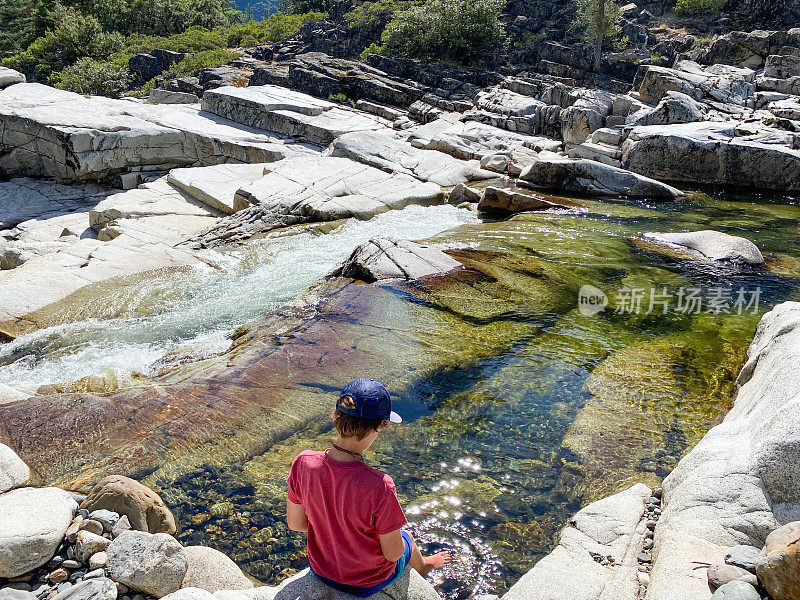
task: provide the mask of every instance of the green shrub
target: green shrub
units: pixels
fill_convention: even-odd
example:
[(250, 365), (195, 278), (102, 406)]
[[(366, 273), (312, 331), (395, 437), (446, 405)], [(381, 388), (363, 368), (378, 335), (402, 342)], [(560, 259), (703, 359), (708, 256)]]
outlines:
[(56, 87), (86, 95), (99, 95), (117, 97), (127, 88), (130, 82), (130, 75), (127, 69), (118, 66), (109, 61), (100, 61), (90, 58), (81, 58), (73, 65), (66, 68), (62, 71), (51, 76), (50, 80)]
[(253, 21), (230, 27), (227, 32), (225, 40), (228, 47), (250, 47), (270, 42), (275, 42), (295, 33), (303, 26), (310, 22), (318, 21), (326, 17), (325, 13), (313, 12), (301, 14), (288, 14), (276, 13), (261, 21)]
[(372, 43), (367, 47), (360, 53), (360, 57), (362, 61), (366, 61), (368, 54), (376, 54), (380, 55), (385, 53), (385, 48), (375, 43)]
[(428, 0), (425, 4), (395, 13), (382, 35), (382, 40), (387, 53), (425, 60), (451, 60), (460, 63), (475, 63), (500, 50), (506, 42), (505, 28), (499, 19), (506, 0)]
[(399, 11), (409, 8), (411, 2), (403, 0), (377, 0), (370, 2), (364, 2), (360, 5), (356, 6), (345, 15), (345, 22), (351, 31), (359, 29), (373, 29), (388, 21), (393, 14)]
[(718, 12), (724, 7), (728, 0), (677, 0), (675, 7), (676, 12), (694, 14), (714, 12)]
[[(569, 28), (569, 32), (580, 36), (584, 44), (588, 46), (594, 45), (597, 36), (598, 4), (597, 0), (578, 0), (577, 10)], [(620, 6), (612, 0), (606, 0), (604, 7), (603, 49), (621, 49), (624, 45), (619, 22), (621, 15)]]
[(46, 79), (49, 75), (75, 63), (79, 58), (87, 57), (102, 61), (124, 46), (123, 36), (118, 33), (106, 33), (98, 20), (91, 16), (87, 16), (74, 9), (58, 5), (53, 12), (54, 27), (38, 38), (23, 52), (2, 61), (3, 65), (31, 74), (41, 79)]

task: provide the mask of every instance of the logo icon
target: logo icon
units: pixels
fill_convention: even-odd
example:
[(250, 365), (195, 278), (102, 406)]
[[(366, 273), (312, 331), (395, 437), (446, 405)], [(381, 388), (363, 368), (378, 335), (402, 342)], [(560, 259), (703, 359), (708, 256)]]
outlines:
[(603, 291), (596, 287), (588, 284), (582, 286), (579, 291), (578, 298), (578, 307), (581, 314), (587, 316), (592, 316), (603, 311), (608, 304), (608, 297)]

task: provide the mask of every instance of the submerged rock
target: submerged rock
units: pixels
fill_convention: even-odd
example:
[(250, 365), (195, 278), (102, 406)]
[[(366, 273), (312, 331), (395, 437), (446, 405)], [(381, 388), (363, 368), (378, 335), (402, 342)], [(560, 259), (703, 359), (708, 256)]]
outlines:
[(337, 276), (348, 277), (365, 281), (369, 283), (390, 279), (402, 279), (414, 281), (422, 278), (445, 274), (456, 269), (463, 268), (462, 264), (439, 249), (421, 245), (410, 241), (391, 238), (375, 238), (357, 247), (341, 267), (333, 274)]
[(665, 233), (644, 233), (644, 240), (654, 242), (653, 248), (657, 250), (659, 244), (664, 245), (691, 260), (704, 260), (758, 266), (764, 264), (764, 258), (757, 246), (747, 239), (712, 230), (705, 230), (693, 232)]
[(571, 192), (595, 195), (663, 198), (672, 199), (684, 195), (679, 190), (655, 180), (615, 167), (586, 159), (556, 158), (549, 158), (535, 161), (523, 170), (519, 178), (535, 186), (550, 189), (559, 189)]
[(163, 533), (151, 534), (140, 531), (129, 530), (122, 533), (112, 541), (107, 550), (108, 560), (105, 570), (111, 579), (132, 589), (160, 598), (178, 590), (186, 575), (188, 562), (184, 548), (170, 535)]
[(17, 577), (43, 565), (54, 555), (65, 534), (77, 509), (77, 504), (67, 491), (56, 488), (19, 488), (0, 494), (0, 578), (10, 578)]
[(138, 530), (153, 533), (163, 532), (173, 535), (177, 530), (177, 524), (174, 516), (157, 493), (146, 486), (130, 478), (118, 475), (112, 475), (104, 478), (95, 485), (81, 505), (82, 508), (91, 512), (100, 509), (106, 509), (127, 517), (131, 527)]

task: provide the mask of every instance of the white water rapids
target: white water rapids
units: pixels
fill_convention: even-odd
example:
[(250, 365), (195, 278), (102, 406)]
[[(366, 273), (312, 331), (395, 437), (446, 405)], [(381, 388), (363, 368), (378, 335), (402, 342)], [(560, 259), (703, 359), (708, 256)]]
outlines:
[(473, 212), (446, 205), (433, 207), (412, 206), (400, 211), (390, 211), (367, 221), (351, 220), (328, 234), (305, 232), (292, 235), (275, 234), (217, 256), (223, 270), (208, 268), (151, 278), (129, 286), (115, 298), (103, 299), (105, 309), (113, 313), (116, 318), (82, 320), (40, 330), (0, 346), (0, 383), (32, 392), (40, 385), (75, 380), (88, 375), (125, 374), (135, 371), (147, 372), (150, 365), (169, 352), (190, 348), (208, 352), (222, 352), (229, 343), (228, 336), (235, 327), (296, 299), (312, 284), (342, 263), (356, 246), (376, 236), (391, 236), (403, 239), (424, 239), (464, 223), (477, 222)]

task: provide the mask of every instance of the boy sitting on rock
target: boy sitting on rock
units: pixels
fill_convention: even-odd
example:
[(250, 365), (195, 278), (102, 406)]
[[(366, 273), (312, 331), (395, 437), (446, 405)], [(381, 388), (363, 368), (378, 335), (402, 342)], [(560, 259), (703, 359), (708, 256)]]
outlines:
[(433, 569), (442, 567), (449, 559), (449, 552), (441, 552), (424, 558), (411, 536), (401, 529), (408, 523), (398, 501), (392, 478), (366, 465), (362, 455), (389, 422), (400, 423), (402, 418), (391, 410), (391, 400), (386, 387), (370, 379), (359, 379), (349, 383), (342, 391), (332, 418), (338, 434), (336, 442), (327, 451), (303, 451), (293, 462), (288, 480), (287, 524), (291, 530), (308, 533), (307, 548), (310, 568), (320, 579), (333, 588), (361, 597), (370, 596), (394, 582), (409, 564), (424, 577)]

